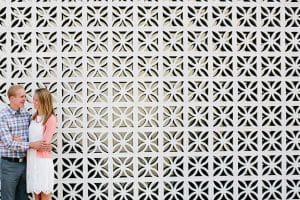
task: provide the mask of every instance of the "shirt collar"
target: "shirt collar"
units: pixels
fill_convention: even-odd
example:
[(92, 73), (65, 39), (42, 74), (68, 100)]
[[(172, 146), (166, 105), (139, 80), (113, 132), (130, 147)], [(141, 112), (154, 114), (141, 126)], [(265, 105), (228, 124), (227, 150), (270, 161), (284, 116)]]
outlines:
[(10, 113), (14, 115), (22, 113), (22, 109), (17, 110), (17, 111), (11, 108), (10, 105), (8, 105), (8, 109)]

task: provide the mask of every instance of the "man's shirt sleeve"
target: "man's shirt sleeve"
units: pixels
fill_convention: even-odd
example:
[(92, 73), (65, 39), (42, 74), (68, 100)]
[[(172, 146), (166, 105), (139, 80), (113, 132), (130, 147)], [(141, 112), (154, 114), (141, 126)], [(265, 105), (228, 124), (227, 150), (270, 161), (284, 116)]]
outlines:
[(0, 119), (0, 139), (2, 142), (5, 148), (7, 148), (11, 150), (12, 151), (26, 151), (29, 147), (29, 143), (26, 141), (18, 142), (14, 141), (12, 137), (13, 137), (13, 133), (10, 132), (6, 117), (4, 116), (3, 115)]

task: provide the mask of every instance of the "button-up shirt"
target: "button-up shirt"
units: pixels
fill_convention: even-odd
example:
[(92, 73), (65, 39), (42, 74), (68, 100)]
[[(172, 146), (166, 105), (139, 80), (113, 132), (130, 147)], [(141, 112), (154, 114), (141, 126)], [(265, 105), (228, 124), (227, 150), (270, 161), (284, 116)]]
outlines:
[[(26, 156), (26, 151), (28, 150), (29, 146), (28, 140), (29, 136), (29, 128), (31, 117), (30, 113), (23, 109), (17, 111), (13, 110), (10, 106), (8, 106), (2, 110), (0, 114), (0, 151), (1, 157), (8, 157), (21, 158)], [(17, 142), (13, 140), (13, 136), (21, 137), (22, 141), (21, 142)]]

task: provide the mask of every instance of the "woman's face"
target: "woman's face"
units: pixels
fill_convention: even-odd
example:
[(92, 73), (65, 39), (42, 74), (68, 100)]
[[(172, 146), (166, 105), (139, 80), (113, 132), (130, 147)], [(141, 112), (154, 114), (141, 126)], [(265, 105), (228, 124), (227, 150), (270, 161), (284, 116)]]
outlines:
[(38, 110), (39, 108), (39, 101), (37, 96), (36, 93), (33, 97), (33, 103), (35, 110)]

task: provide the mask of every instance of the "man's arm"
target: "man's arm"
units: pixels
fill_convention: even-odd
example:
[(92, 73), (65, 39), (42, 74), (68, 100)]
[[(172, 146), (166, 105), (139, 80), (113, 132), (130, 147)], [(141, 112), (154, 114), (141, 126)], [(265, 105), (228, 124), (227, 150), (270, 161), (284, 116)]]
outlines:
[(9, 129), (7, 121), (5, 118), (6, 117), (1, 117), (0, 122), (0, 140), (3, 142), (4, 146), (12, 151), (26, 151), (29, 147), (29, 146), (28, 142), (22, 141), (18, 142), (13, 140), (13, 133), (11, 133), (10, 129)]
[[(51, 151), (52, 147), (51, 144), (47, 144), (46, 142), (41, 141), (38, 141), (34, 142), (29, 142), (29, 148), (36, 149), (36, 150), (40, 150)], [(13, 135), (12, 140), (18, 142), (22, 142), (23, 140), (22, 141), (21, 137), (14, 136)]]

